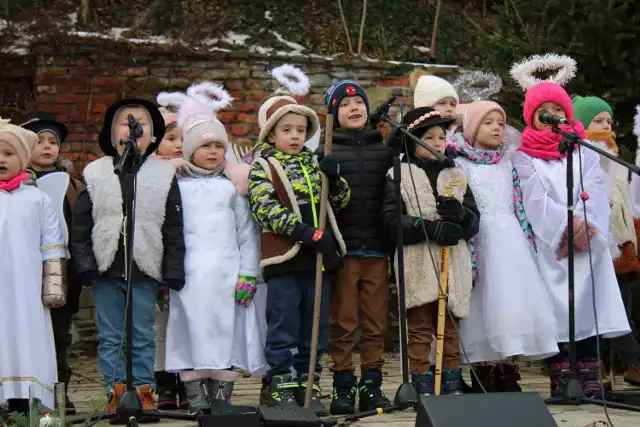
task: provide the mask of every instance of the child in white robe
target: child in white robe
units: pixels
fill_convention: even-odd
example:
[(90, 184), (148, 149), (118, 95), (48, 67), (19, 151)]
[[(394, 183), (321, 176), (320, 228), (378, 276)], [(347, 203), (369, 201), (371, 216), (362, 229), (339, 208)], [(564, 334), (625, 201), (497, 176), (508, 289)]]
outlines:
[[(0, 119), (0, 244), (2, 256), (0, 256), (0, 294), (2, 298), (2, 308), (0, 312), (0, 404), (8, 401), (9, 410), (28, 413), (29, 386), (35, 385), (43, 389), (39, 398), (46, 407), (53, 408), (53, 390), (57, 375), (56, 358), (50, 308), (63, 306), (67, 300), (63, 272), (65, 262), (68, 257), (67, 245), (60, 226), (59, 218), (48, 195), (28, 183), (32, 178), (25, 170), (38, 137), (35, 133), (11, 124), (6, 120)], [(56, 294), (44, 294), (43, 290), (55, 289)]]

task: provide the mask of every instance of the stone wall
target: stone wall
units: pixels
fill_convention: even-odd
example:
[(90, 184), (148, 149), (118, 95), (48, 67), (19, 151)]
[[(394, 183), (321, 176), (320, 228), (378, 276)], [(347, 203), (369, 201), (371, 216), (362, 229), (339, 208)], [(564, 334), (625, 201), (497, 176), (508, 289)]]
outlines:
[[(184, 91), (193, 82), (208, 80), (220, 83), (229, 91), (234, 100), (233, 105), (218, 115), (226, 126), (231, 139), (248, 138), (255, 139), (259, 133), (257, 114), (260, 105), (274, 90), (274, 83), (269, 70), (286, 62), (301, 67), (310, 78), (312, 85), (308, 96), (298, 97), (298, 101), (309, 105), (319, 114), (324, 124), (324, 92), (335, 80), (346, 78), (357, 80), (367, 90), (372, 108), (387, 100), (392, 94), (401, 97), (405, 105), (411, 103), (408, 76), (411, 70), (420, 65), (356, 60), (347, 61), (308, 57), (268, 57), (242, 52), (226, 52), (196, 53), (177, 48), (137, 45), (129, 43), (90, 39), (66, 39), (34, 44), (28, 57), (10, 57), (12, 67), (0, 67), (0, 108), (6, 107), (16, 122), (28, 109), (37, 108), (56, 114), (59, 120), (68, 124), (70, 133), (62, 148), (62, 155), (75, 161), (77, 173), (88, 163), (101, 155), (97, 142), (103, 116), (109, 104), (122, 97), (140, 97), (153, 100), (160, 91)], [(96, 336), (90, 290), (84, 290), (80, 312), (76, 315), (74, 339), (82, 341), (94, 341)], [(430, 72), (446, 76), (455, 72), (455, 67), (439, 66), (423, 66)], [(391, 331), (390, 338), (398, 336)]]

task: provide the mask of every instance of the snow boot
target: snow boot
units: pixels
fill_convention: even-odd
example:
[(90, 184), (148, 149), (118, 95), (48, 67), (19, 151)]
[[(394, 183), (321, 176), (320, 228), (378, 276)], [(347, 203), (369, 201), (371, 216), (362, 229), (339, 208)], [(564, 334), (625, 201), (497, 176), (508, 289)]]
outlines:
[(156, 393), (158, 396), (158, 403), (157, 405), (159, 410), (173, 410), (178, 409), (176, 374), (172, 374), (165, 371), (154, 372), (156, 384)]
[(522, 390), (518, 382), (521, 378), (519, 371), (519, 366), (516, 364), (504, 364), (502, 363), (495, 366), (494, 372), (494, 386), (496, 392), (521, 392)]
[(348, 415), (353, 413), (355, 409), (357, 388), (357, 378), (351, 371), (340, 371), (334, 373), (333, 380), (333, 384), (332, 401), (330, 407), (330, 411), (331, 415)]
[(198, 379), (197, 380), (187, 381), (183, 381), (188, 401), (188, 412), (190, 415), (203, 414), (207, 413), (211, 406), (204, 382)]
[(411, 374), (411, 379), (414, 386), (419, 397), (420, 396), (427, 396), (434, 395), (434, 374), (431, 370), (426, 372), (415, 372)]
[(443, 369), (442, 377), (441, 394), (454, 395), (461, 395), (462, 393), (461, 373), (460, 369)]
[[(315, 377), (312, 388), (313, 387), (310, 410), (311, 408), (318, 417), (324, 417), (330, 415), (326, 408), (322, 403), (320, 399), (321, 389), (319, 384), (320, 380), (320, 375), (315, 373)], [(302, 374), (298, 380), (299, 386), (295, 393), (296, 402), (300, 407), (304, 407), (306, 390), (308, 386), (308, 374)]]
[(495, 378), (495, 366), (489, 366), (480, 365), (472, 367), (476, 375), (474, 375), (472, 371), (470, 374), (472, 382), (472, 385), (468, 393), (484, 393), (485, 391), (488, 393), (492, 393), (496, 391), (494, 384)]
[(365, 369), (359, 384), (359, 411), (366, 411), (385, 407), (390, 405), (390, 401), (385, 396), (381, 388), (382, 380), (382, 372), (378, 369)]
[(550, 367), (550, 391), (551, 397), (555, 398), (559, 398), (564, 397), (567, 386), (567, 381), (570, 379), (571, 375), (570, 365), (569, 362), (561, 362), (557, 363), (552, 363)]
[(216, 406), (217, 407), (223, 405), (230, 405), (234, 387), (234, 382), (230, 381), (226, 381), (214, 380), (210, 380), (207, 387), (211, 405), (212, 412)]
[(260, 405), (270, 407), (276, 407), (284, 409), (296, 409), (300, 407), (296, 402), (294, 393), (299, 387), (299, 383), (293, 379), (292, 374), (284, 374), (282, 375), (273, 375), (269, 381), (264, 378), (260, 396)]

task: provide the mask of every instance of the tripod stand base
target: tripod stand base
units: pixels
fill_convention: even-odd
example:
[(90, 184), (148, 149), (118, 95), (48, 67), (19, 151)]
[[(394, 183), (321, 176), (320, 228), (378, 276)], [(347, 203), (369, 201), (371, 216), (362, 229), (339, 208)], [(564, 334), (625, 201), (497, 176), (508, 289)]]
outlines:
[(577, 380), (572, 378), (573, 379), (568, 380), (566, 388), (564, 392), (564, 396), (555, 398), (550, 398), (545, 400), (545, 404), (550, 405), (558, 404), (559, 405), (579, 405), (583, 403), (585, 396), (583, 389), (581, 385)]
[(394, 406), (398, 406), (402, 409), (406, 409), (410, 407), (415, 407), (417, 403), (418, 399), (417, 393), (415, 388), (413, 384), (409, 383), (402, 383), (398, 389), (394, 398)]

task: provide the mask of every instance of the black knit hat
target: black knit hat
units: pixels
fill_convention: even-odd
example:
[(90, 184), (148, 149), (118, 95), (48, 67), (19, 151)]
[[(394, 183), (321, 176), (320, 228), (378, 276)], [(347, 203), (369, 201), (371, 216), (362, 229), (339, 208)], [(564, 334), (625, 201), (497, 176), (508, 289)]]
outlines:
[(68, 135), (68, 127), (62, 123), (57, 121), (55, 116), (44, 111), (35, 111), (28, 114), (25, 121), (22, 125), (20, 126), (37, 134), (44, 131), (51, 131), (57, 138), (59, 145), (65, 141)]
[(117, 151), (113, 144), (112, 137), (112, 129), (113, 121), (117, 112), (122, 108), (127, 107), (141, 107), (147, 110), (151, 119), (152, 136), (150, 144), (146, 151), (143, 155), (147, 156), (152, 154), (157, 148), (164, 136), (165, 130), (165, 123), (162, 115), (158, 107), (151, 101), (140, 99), (129, 98), (120, 100), (110, 105), (105, 114), (102, 130), (99, 135), (99, 145), (104, 154), (108, 156), (117, 156)]

